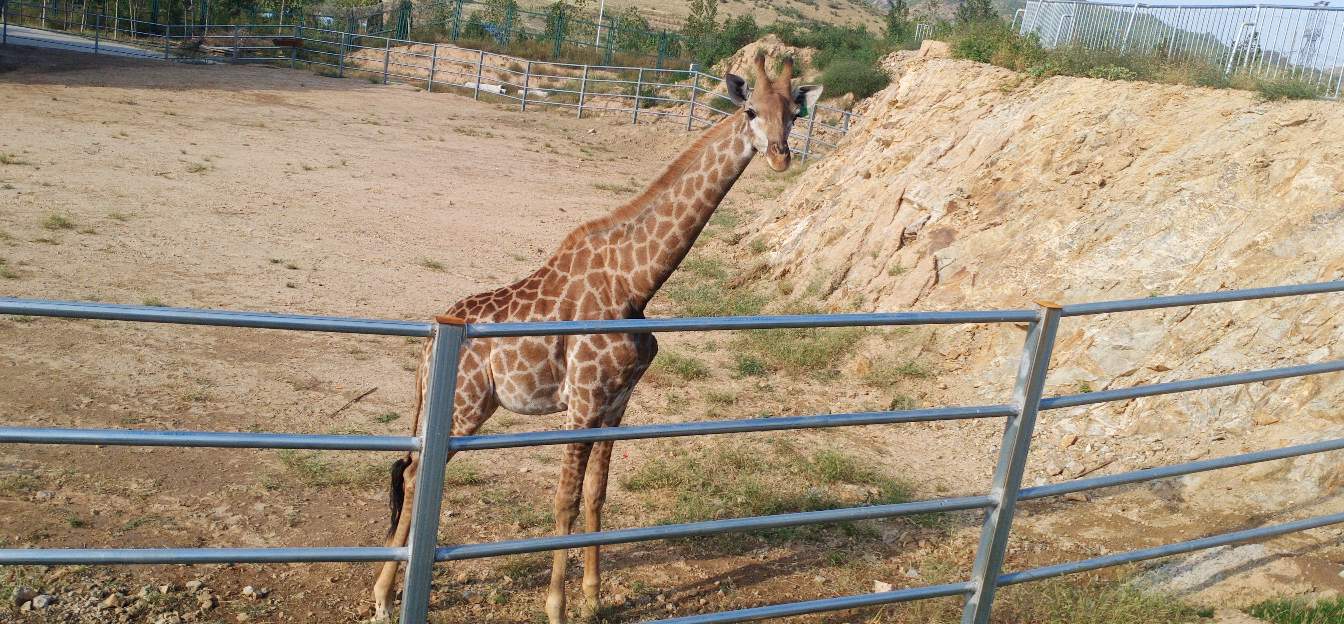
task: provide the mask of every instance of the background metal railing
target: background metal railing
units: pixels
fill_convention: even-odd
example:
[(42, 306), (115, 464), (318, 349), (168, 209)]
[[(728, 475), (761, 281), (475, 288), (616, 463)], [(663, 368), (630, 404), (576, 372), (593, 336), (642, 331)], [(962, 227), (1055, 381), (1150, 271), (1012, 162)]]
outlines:
[[(106, 430), (0, 427), (0, 443), (416, 451), (422, 453), (422, 467), (416, 477), (413, 527), (407, 547), (116, 549), (0, 549), (0, 564), (53, 564), (407, 561), (401, 622), (425, 622), (433, 563), (437, 562), (813, 524), (976, 509), (985, 510), (980, 542), (968, 581), (665, 619), (676, 624), (740, 622), (949, 596), (964, 597), (963, 623), (985, 624), (998, 587), (1253, 540), (1344, 522), (1343, 512), (1005, 574), (1001, 568), (1017, 502), (1344, 449), (1344, 438), (1032, 487), (1021, 487), (1038, 411), (1343, 371), (1344, 360), (1339, 360), (1046, 398), (1043, 392), (1059, 324), (1066, 318), (1344, 291), (1344, 281), (1061, 306), (1043, 302), (1035, 309), (1011, 310), (549, 322), (464, 325), (445, 317), (429, 323), (0, 298), (0, 314), (426, 337), (435, 336), (425, 417), (415, 437)], [(1003, 404), (928, 408), (924, 409), (463, 436), (450, 436), (458, 359), (466, 341), (526, 336), (793, 328), (1020, 323), (1029, 325), (1011, 401)], [(436, 543), (446, 460), (451, 452), (604, 441), (986, 418), (1004, 419), (1005, 429), (990, 492), (982, 495), (493, 542), (443, 546)]]
[[(0, 2), (3, 24), (91, 37), (86, 48), (98, 52), (101, 41), (111, 40), (143, 48), (143, 56), (166, 59), (209, 58), (238, 63), (267, 63), (310, 68), (334, 77), (360, 77), (387, 84), (393, 82), (418, 85), (430, 91), (448, 91), (473, 97), (515, 102), (523, 109), (571, 109), (579, 119), (587, 113), (628, 115), (634, 125), (642, 118), (685, 120), (686, 130), (707, 127), (735, 111), (721, 78), (699, 70), (576, 64), (540, 61), (447, 44), (421, 42), (380, 34), (368, 34), (294, 24), (165, 24), (100, 13), (84, 4), (78, 10), (53, 4), (8, 0)], [(818, 105), (807, 118), (795, 123), (790, 147), (805, 160), (835, 147), (858, 118), (852, 112)]]
[(1089, 49), (1151, 54), (1179, 62), (1207, 64), (1226, 76), (1243, 75), (1270, 80), (1287, 79), (1304, 82), (1316, 87), (1322, 97), (1339, 99), (1344, 78), (1344, 7), (1330, 7), (1328, 2), (1318, 2), (1313, 6), (1269, 4), (1148, 5), (1143, 3), (1087, 2), (1072, 0), (1028, 0), (1020, 18), (1013, 17), (1021, 35), (1035, 34), (1046, 47), (1074, 45)]

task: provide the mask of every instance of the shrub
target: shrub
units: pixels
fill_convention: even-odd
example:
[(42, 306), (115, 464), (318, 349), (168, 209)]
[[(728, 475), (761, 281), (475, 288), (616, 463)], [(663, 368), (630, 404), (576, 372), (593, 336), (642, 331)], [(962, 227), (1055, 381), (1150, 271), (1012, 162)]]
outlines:
[(1262, 101), (1275, 101), (1287, 99), (1314, 99), (1319, 97), (1319, 90), (1309, 82), (1291, 79), (1281, 79), (1279, 80), (1257, 81), (1255, 89)]
[(1136, 72), (1126, 67), (1114, 66), (1099, 66), (1091, 68), (1087, 72), (1087, 76), (1091, 78), (1095, 78), (1107, 80), (1132, 80), (1136, 78)]
[(828, 94), (837, 95), (852, 93), (859, 99), (867, 97), (887, 86), (890, 80), (887, 74), (880, 68), (868, 63), (853, 59), (844, 59), (832, 63), (824, 72), (820, 80)]

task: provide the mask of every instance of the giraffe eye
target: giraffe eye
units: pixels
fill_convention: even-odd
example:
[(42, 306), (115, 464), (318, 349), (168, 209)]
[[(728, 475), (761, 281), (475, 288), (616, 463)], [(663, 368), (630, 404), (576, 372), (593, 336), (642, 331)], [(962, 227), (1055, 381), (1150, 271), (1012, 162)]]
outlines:
[(745, 110), (746, 117), (750, 120), (754, 120), (758, 114), (752, 109), (749, 108)]

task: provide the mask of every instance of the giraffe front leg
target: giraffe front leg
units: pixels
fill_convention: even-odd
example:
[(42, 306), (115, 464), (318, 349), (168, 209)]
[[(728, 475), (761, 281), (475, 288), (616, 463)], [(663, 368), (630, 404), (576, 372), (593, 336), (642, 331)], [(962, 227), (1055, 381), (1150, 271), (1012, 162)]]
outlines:
[[(584, 483), (585, 527), (586, 532), (597, 532), (601, 530), (601, 515), (606, 496), (608, 472), (613, 442), (596, 442), (594, 446)], [(601, 581), (600, 548), (596, 546), (584, 548), (584, 574), (582, 584), (585, 601), (583, 607), (583, 614), (588, 617), (596, 616), (601, 609), (600, 595)]]
[[(561, 536), (571, 534), (578, 513), (583, 476), (592, 444), (572, 444), (566, 446), (565, 456), (555, 498), (555, 508), (556, 534)], [(549, 624), (565, 624), (567, 618), (565, 587), (567, 568), (567, 550), (558, 550), (553, 552), (553, 563), (551, 579), (545, 603), (545, 609)]]

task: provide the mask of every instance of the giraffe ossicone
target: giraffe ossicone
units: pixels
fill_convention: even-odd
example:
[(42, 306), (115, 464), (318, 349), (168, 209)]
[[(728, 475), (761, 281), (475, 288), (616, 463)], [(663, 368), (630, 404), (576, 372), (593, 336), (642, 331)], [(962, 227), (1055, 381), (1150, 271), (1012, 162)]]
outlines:
[[(793, 59), (785, 59), (778, 77), (769, 77), (763, 55), (756, 56), (754, 89), (741, 76), (726, 75), (727, 97), (741, 108), (710, 128), (671, 163), (643, 193), (606, 216), (582, 224), (565, 238), (555, 253), (535, 272), (508, 286), (468, 297), (451, 306), (443, 315), (456, 321), (481, 323), (642, 318), (645, 306), (684, 258), (712, 214), (758, 152), (776, 172), (787, 170), (792, 159), (787, 139), (800, 110), (813, 110), (822, 90), (820, 86), (792, 86)], [(452, 436), (472, 435), (500, 406), (523, 415), (566, 412), (572, 428), (614, 427), (620, 425), (632, 391), (656, 355), (658, 343), (651, 334), (598, 334), (592, 335), (473, 339), (464, 344), (457, 377)], [(613, 442), (566, 445), (554, 503), (557, 534), (569, 534), (583, 504), (585, 531), (599, 531)], [(391, 478), (389, 546), (404, 547), (409, 532), (418, 456), (411, 454), (394, 462)], [(563, 624), (567, 617), (565, 592), (566, 552), (556, 550), (545, 607), (550, 624)], [(600, 607), (599, 547), (584, 548), (583, 611), (591, 614)], [(387, 618), (392, 605), (398, 562), (381, 563), (374, 587), (375, 619)], [(427, 341), (417, 377), (417, 404), (412, 430), (419, 433), (433, 339)]]

